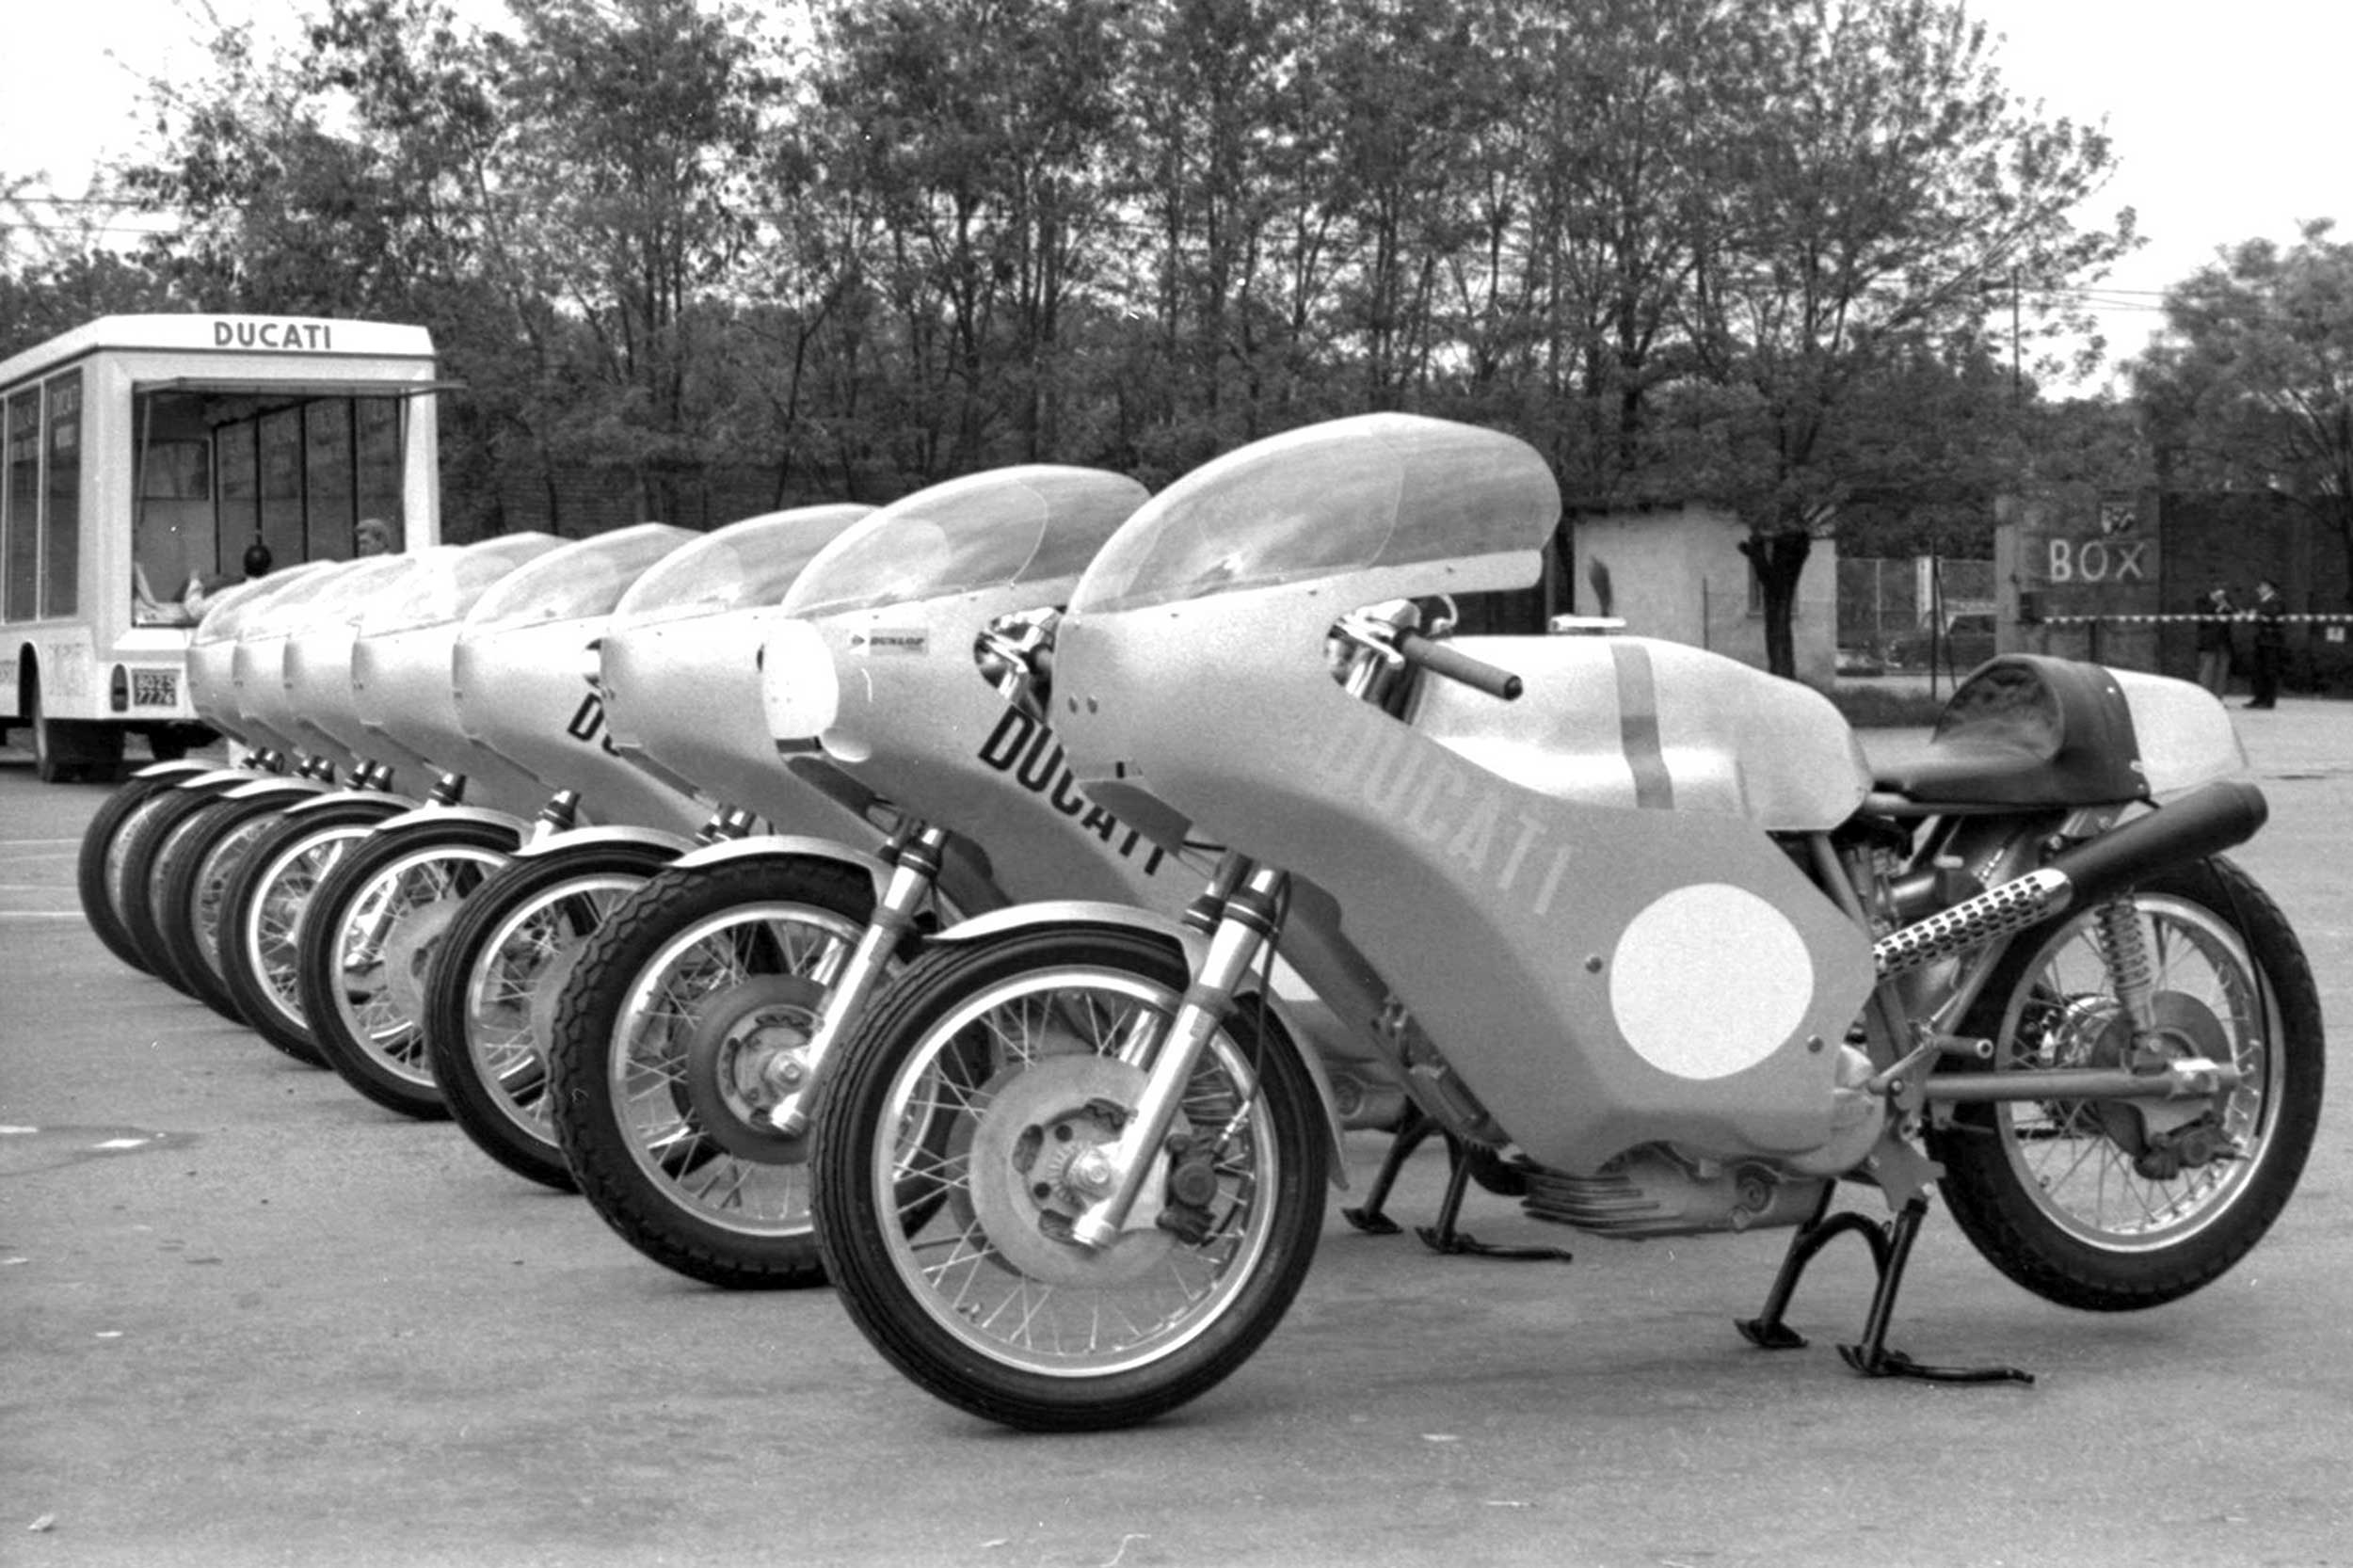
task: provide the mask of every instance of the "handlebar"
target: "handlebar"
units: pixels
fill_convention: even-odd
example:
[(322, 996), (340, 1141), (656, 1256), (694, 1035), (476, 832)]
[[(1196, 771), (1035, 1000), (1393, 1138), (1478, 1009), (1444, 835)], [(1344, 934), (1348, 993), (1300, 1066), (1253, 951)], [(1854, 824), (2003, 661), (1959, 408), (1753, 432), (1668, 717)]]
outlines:
[(1524, 683), (1521, 677), (1412, 631), (1399, 631), (1393, 645), (1398, 655), (1409, 664), (1469, 686), (1505, 701), (1516, 700), (1523, 695)]

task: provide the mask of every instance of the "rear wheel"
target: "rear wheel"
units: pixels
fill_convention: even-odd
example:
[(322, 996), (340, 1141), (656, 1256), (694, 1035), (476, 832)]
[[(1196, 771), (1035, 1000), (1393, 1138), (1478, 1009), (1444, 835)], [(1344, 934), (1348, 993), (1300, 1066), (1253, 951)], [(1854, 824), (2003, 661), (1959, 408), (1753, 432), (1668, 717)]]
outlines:
[(855, 1321), (888, 1360), (934, 1395), (986, 1418), (1034, 1431), (1080, 1431), (1142, 1422), (1197, 1397), (1238, 1368), (1275, 1327), (1300, 1286), (1318, 1242), (1328, 1142), (1317, 1092), (1297, 1049), (1272, 1018), (1242, 1008), (1210, 1039), (1182, 1097), (1172, 1133), (1118, 1239), (1097, 1249), (1073, 1240), (1071, 1223), (1102, 1192), (1091, 1165), (1120, 1135), (1146, 1079), (1134, 1052), (1162, 1034), (1186, 992), (1188, 971), (1175, 944), (1126, 930), (1023, 931), (942, 949), (917, 963), (853, 1032), (818, 1129), (817, 1223), (826, 1265)]
[(824, 1276), (811, 1228), (806, 1137), (787, 1138), (771, 1128), (766, 1114), (794, 1074), (833, 984), (872, 916), (873, 886), (863, 872), (823, 858), (776, 856), (664, 871), (620, 906), (588, 942), (561, 995), (552, 1042), (555, 1128), (572, 1175), (601, 1217), (639, 1252), (686, 1276), (725, 1288), (779, 1288), (819, 1284)]
[(555, 1130), (548, 1089), (550, 1047), (557, 1001), (583, 949), (613, 910), (677, 856), (662, 844), (606, 841), (517, 859), (489, 878), (468, 898), (431, 961), (424, 987), (425, 1039), (433, 1075), (452, 1117), (483, 1151), (517, 1174), (559, 1190), (577, 1191)]
[(508, 861), (521, 840), (521, 830), (511, 824), (459, 817), (386, 826), (351, 849), (318, 887), (297, 935), (297, 983), (312, 1039), (329, 1064), (360, 1094), (380, 1106), (418, 1119), (440, 1119), (448, 1113), (424, 1042), (424, 980), (434, 952), (468, 895)]
[[(2154, 1015), (2164, 1050), (2238, 1069), (2241, 1084), (2208, 1100), (2139, 1109), (2111, 1101), (2049, 1100), (1967, 1106), (1929, 1137), (1930, 1152), (1945, 1164), (1945, 1201), (1966, 1236), (1994, 1266), (2027, 1289), (2061, 1304), (2093, 1310), (2130, 1310), (2175, 1300), (2218, 1278), (2263, 1238), (2294, 1190), (2314, 1138), (2323, 1093), (2323, 1039), (2318, 998), (2306, 958), (2285, 919), (2260, 888), (2230, 860), (2215, 859), (2162, 872), (2127, 896), (2154, 966)], [(1990, 1071), (2126, 1065), (2131, 1035), (2097, 936), (2097, 911), (2086, 911), (2019, 937), (1985, 988), (1962, 1032), (1995, 1042)]]
[(222, 975), (238, 1012), (270, 1046), (310, 1065), (326, 1066), (326, 1060), (312, 1038), (299, 996), (299, 940), (303, 919), (312, 895), (342, 856), (389, 817), (413, 808), (414, 803), (392, 796), (354, 796), (312, 805), (289, 813), (253, 843), (224, 890), (219, 929)]

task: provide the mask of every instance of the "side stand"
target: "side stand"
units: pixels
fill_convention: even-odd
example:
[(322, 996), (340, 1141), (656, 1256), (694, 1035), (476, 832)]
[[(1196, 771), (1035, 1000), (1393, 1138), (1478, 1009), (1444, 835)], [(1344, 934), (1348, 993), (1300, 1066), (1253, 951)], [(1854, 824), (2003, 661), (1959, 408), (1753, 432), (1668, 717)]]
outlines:
[[(1429, 1248), (1445, 1256), (1472, 1256), (1516, 1260), (1573, 1261), (1573, 1255), (1566, 1250), (1541, 1246), (1508, 1246), (1481, 1242), (1456, 1226), (1477, 1156), (1451, 1134), (1445, 1134), (1450, 1173), (1435, 1225), (1416, 1227), (1415, 1233)], [(1384, 1212), (1387, 1196), (1404, 1161), (1433, 1133), (1440, 1130), (1436, 1123), (1417, 1108), (1410, 1111), (1408, 1120), (1398, 1131), (1372, 1183), (1365, 1205), (1342, 1210), (1343, 1218), (1356, 1229), (1374, 1235), (1397, 1235), (1401, 1228)]]
[(1872, 1256), (1877, 1279), (1862, 1343), (1838, 1346), (1843, 1361), (1866, 1377), (1899, 1377), (1930, 1382), (1966, 1384), (2003, 1383), (2034, 1384), (2033, 1374), (2009, 1367), (1956, 1368), (1923, 1364), (1886, 1347), (1885, 1339), (1910, 1256), (1928, 1208), (1926, 1197), (1917, 1193), (1904, 1203), (1894, 1219), (1882, 1225), (1855, 1211), (1828, 1214), (1835, 1188), (1827, 1189), (1814, 1214), (1798, 1229), (1778, 1272), (1763, 1312), (1756, 1318), (1736, 1321), (1736, 1327), (1753, 1345), (1772, 1350), (1801, 1348), (1809, 1341), (1786, 1325), (1785, 1315), (1801, 1277), (1815, 1256), (1836, 1236), (1852, 1231), (1863, 1239)]

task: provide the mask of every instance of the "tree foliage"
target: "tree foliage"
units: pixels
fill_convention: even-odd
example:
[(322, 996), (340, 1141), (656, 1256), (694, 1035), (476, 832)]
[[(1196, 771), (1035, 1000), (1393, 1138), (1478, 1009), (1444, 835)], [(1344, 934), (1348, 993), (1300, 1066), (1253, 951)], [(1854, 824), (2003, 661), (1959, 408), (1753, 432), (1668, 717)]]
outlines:
[(2318, 519), (2353, 560), (2353, 245), (2335, 238), (2331, 222), (2304, 224), (2297, 243), (2284, 248), (2265, 239), (2238, 244), (2168, 294), (2166, 331), (2132, 367), (2144, 424), (2169, 487), (2197, 485), (2280, 492)]
[(2009, 304), (2092, 276), (2130, 240), (2130, 225), (2077, 227), (2109, 164), (2105, 139), (2016, 101), (1959, 0), (825, 0), (774, 37), (719, 0), (510, 0), (511, 27), (470, 28), (440, 0), (328, 0), (325, 15), (284, 57), (262, 58), (244, 31), (222, 32), (208, 79), (158, 98), (159, 143), (128, 184), (177, 225), (144, 264), (184, 304), (377, 314), (426, 322), (470, 393), (445, 444), (453, 520), (494, 529), (527, 474), (559, 505), (555, 476), (589, 465), (651, 513), (695, 522), (716, 472), (758, 467), (779, 503), (801, 495), (872, 498), (992, 464), (1048, 459), (1117, 467), (1157, 485), (1238, 443), (1336, 413), (1401, 407), (1511, 429), (1546, 454), (1577, 504), (1712, 499), (1748, 520), (1769, 605), (1785, 605), (1813, 537), (1849, 519), (1920, 506), (1976, 507), (2020, 452), (2033, 400), (2002, 369)]

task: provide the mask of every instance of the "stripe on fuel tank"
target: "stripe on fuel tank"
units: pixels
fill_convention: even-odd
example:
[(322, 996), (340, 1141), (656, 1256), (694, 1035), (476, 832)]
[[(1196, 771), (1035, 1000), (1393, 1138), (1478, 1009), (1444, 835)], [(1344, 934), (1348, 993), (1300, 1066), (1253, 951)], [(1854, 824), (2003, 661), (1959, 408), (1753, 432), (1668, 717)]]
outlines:
[(1663, 755), (1655, 682), (1647, 651), (1638, 646), (1616, 642), (1611, 645), (1619, 702), (1622, 746), (1635, 787), (1638, 808), (1673, 809), (1673, 785)]

